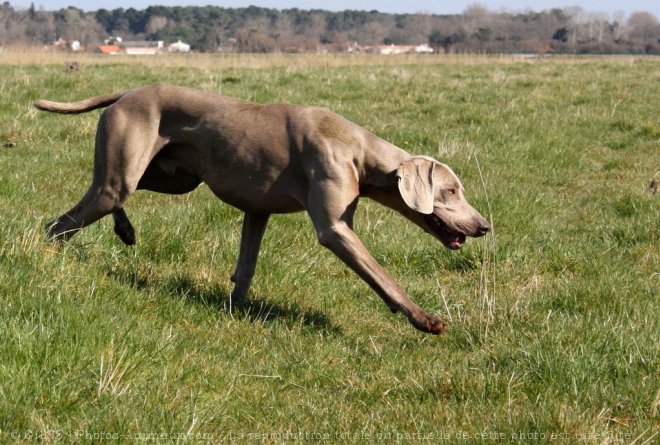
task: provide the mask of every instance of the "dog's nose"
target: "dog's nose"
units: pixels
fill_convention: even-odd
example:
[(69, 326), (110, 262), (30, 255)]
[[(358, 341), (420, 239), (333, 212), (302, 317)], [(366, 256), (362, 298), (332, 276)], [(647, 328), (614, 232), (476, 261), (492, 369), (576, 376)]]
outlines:
[(491, 226), (487, 221), (482, 219), (477, 230), (477, 236), (483, 236), (487, 234), (490, 230)]

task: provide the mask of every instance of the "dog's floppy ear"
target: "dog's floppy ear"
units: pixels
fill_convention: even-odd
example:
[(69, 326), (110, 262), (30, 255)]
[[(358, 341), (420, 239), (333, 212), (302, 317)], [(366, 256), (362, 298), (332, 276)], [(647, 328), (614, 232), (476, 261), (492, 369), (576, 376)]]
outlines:
[(433, 180), (433, 169), (435, 162), (428, 158), (424, 157), (412, 157), (401, 164), (397, 170), (398, 186), (401, 195), (405, 203), (412, 209), (423, 214), (431, 214), (433, 211), (434, 191)]

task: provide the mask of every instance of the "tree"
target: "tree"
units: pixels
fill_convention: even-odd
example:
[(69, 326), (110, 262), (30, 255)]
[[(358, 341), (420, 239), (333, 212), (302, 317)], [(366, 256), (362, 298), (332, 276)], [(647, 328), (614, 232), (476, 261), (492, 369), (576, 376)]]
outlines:
[(466, 37), (465, 33), (462, 29), (458, 29), (452, 32), (450, 31), (442, 31), (438, 30), (433, 32), (429, 37), (428, 42), (431, 47), (434, 48), (434, 51), (439, 52), (439, 48), (442, 48), (447, 55), (450, 52), (451, 48), (457, 44), (464, 42)]
[(634, 12), (629, 18), (627, 22), (630, 38), (638, 39), (642, 42), (646, 42), (652, 36), (657, 33), (658, 21), (653, 14), (646, 12)]
[(236, 33), (237, 44), (239, 52), (252, 53), (265, 53), (272, 52), (277, 48), (277, 44), (273, 38), (255, 29), (240, 28)]
[(569, 33), (568, 29), (564, 26), (556, 30), (557, 31), (553, 34), (552, 39), (555, 40), (562, 42), (567, 42), (568, 40)]
[(81, 22), (84, 16), (84, 12), (78, 8), (72, 7), (68, 7), (68, 8), (60, 10), (54, 13), (56, 32), (58, 37), (64, 38), (69, 40), (80, 39), (80, 29)]
[(154, 15), (148, 18), (147, 24), (144, 31), (148, 34), (152, 35), (156, 33), (160, 30), (166, 27), (168, 23), (168, 18), (158, 15)]
[(316, 50), (319, 44), (330, 45), (330, 50), (343, 51), (358, 44), (363, 45), (386, 43), (397, 44), (420, 44), (426, 40), (437, 52), (467, 51), (490, 52), (544, 51), (551, 47), (556, 52), (604, 53), (629, 52), (660, 53), (660, 26), (656, 17), (648, 13), (634, 13), (627, 21), (623, 12), (612, 15), (589, 13), (580, 8), (554, 9), (538, 12), (493, 12), (480, 5), (470, 5), (461, 15), (387, 14), (376, 11), (330, 11), (291, 9), (280, 10), (257, 7), (225, 8), (215, 6), (193, 7), (151, 6), (142, 11), (134, 8), (109, 10), (103, 9), (89, 13), (75, 8), (66, 8), (56, 11), (35, 10), (33, 2), (27, 9), (15, 10), (7, 1), (0, 5), (0, 45), (19, 43), (43, 44), (60, 36), (85, 42), (99, 41), (113, 35), (129, 39), (185, 40), (198, 50), (214, 51), (220, 42), (238, 38), (237, 49), (247, 51), (289, 51)]
[(492, 30), (488, 27), (481, 27), (475, 31), (474, 35), (477, 39), (478, 40), (483, 43), (488, 42), (492, 39)]

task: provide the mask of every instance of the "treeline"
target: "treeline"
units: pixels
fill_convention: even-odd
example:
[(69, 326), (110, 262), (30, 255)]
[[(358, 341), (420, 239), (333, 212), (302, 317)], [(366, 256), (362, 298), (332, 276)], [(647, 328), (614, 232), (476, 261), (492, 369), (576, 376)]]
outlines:
[(100, 10), (88, 12), (72, 7), (56, 11), (38, 10), (32, 5), (29, 9), (19, 10), (5, 2), (0, 7), (0, 46), (19, 45), (42, 45), (60, 38), (80, 41), (86, 50), (91, 50), (110, 36), (119, 36), (126, 40), (155, 40), (174, 41), (181, 39), (199, 52), (212, 52), (220, 49), (249, 52), (343, 51), (354, 45), (417, 45), (426, 42), (439, 52), (513, 53), (522, 52), (594, 53), (607, 54), (617, 53), (660, 54), (660, 25), (656, 17), (646, 12), (637, 12), (629, 16), (589, 13), (578, 7), (537, 12), (493, 12), (481, 6), (471, 6), (459, 15), (389, 14), (374, 11), (350, 11), (336, 12), (294, 9), (280, 10), (256, 7), (241, 8), (152, 6), (143, 10), (129, 9)]

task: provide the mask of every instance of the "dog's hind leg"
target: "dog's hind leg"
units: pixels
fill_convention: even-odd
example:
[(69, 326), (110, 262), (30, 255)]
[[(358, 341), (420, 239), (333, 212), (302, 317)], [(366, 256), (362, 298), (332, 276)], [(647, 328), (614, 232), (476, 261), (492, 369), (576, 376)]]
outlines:
[[(201, 179), (188, 171), (173, 158), (176, 154), (175, 147), (166, 146), (154, 157), (138, 181), (137, 190), (143, 189), (168, 194), (181, 194), (188, 193), (193, 190), (201, 183)], [(112, 212), (114, 223), (114, 232), (126, 245), (134, 245), (136, 241), (136, 232), (122, 207)], [(179, 150), (183, 151), (185, 156), (185, 147), (180, 145)]]
[(57, 241), (66, 241), (81, 229), (116, 210), (120, 210), (122, 200), (118, 192), (111, 187), (94, 185), (94, 183), (86, 193), (78, 204), (55, 220), (47, 225), (47, 230), (50, 237)]
[(94, 168), (92, 184), (79, 203), (47, 226), (48, 233), (55, 240), (67, 240), (81, 229), (107, 215), (114, 212), (115, 230), (126, 244), (134, 243), (134, 232), (123, 209), (124, 203), (136, 189), (139, 181), (153, 157), (166, 142), (159, 140), (157, 122), (141, 122), (137, 125), (134, 118), (128, 114), (109, 108), (103, 113), (97, 129), (94, 161)]
[(114, 223), (114, 231), (117, 236), (127, 245), (134, 245), (136, 241), (135, 231), (123, 208), (121, 208), (112, 212)]

